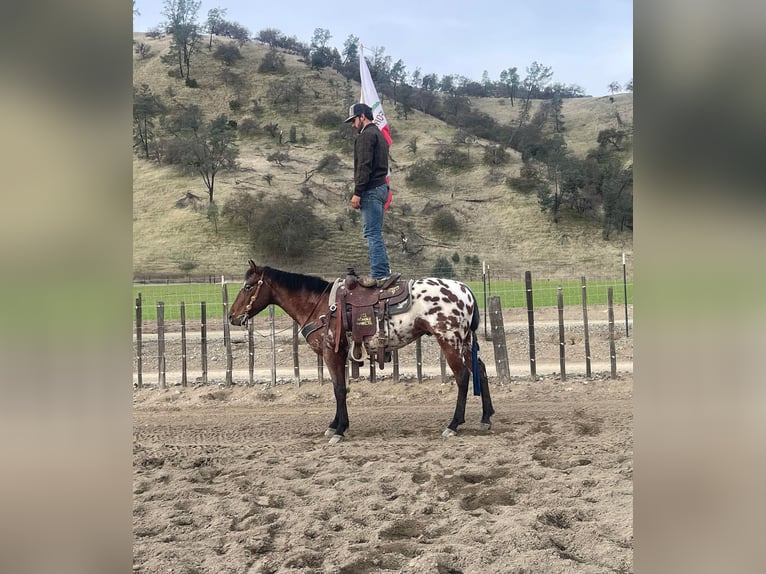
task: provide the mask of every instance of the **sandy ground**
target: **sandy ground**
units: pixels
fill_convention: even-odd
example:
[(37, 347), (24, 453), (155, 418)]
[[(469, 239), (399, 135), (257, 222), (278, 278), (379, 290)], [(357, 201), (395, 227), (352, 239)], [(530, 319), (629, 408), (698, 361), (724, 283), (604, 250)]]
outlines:
[(330, 447), (323, 433), (335, 410), (330, 385), (316, 382), (272, 386), (218, 385), (134, 390), (134, 573), (339, 572), (487, 573), (632, 572), (632, 373), (620, 373), (618, 379), (574, 377), (564, 383), (551, 379), (490, 384), (496, 412), (490, 432), (479, 432), (480, 400), (469, 395), (466, 423), (457, 437), (443, 439), (440, 434), (454, 410), (455, 386), (428, 379), (425, 383), (353, 382), (349, 397), (351, 425), (346, 441)]

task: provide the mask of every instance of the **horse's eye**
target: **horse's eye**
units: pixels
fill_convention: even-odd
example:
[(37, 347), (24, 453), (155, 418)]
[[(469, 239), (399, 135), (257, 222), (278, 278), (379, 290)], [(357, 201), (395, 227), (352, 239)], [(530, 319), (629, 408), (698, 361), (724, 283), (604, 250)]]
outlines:
[(245, 284), (243, 288), (243, 289), (247, 291), (251, 289), (253, 285)]

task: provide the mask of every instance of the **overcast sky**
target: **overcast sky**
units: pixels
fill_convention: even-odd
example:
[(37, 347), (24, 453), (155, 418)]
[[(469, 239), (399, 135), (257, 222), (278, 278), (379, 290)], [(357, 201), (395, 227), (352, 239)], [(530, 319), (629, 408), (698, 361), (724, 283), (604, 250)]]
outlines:
[[(209, 9), (218, 7), (226, 9), (226, 19), (244, 25), (253, 35), (265, 28), (273, 28), (309, 44), (316, 28), (328, 29), (332, 36), (328, 44), (341, 50), (349, 35), (356, 35), (365, 47), (365, 54), (371, 56), (366, 48), (383, 47), (394, 63), (401, 58), (409, 75), (418, 67), (423, 74), (458, 74), (480, 82), (485, 69), (492, 81), (497, 81), (502, 70), (515, 66), (522, 81), (529, 65), (535, 61), (553, 69), (553, 82), (580, 85), (588, 95), (601, 96), (609, 93), (608, 86), (613, 80), (623, 85), (633, 78), (633, 0), (549, 0), (542, 2), (521, 2), (514, 0), (387, 0), (378, 3), (330, 0), (307, 1), (303, 0), (203, 0), (198, 16), (199, 23), (204, 25)], [(163, 22), (163, 0), (136, 0), (136, 7), (141, 13), (133, 19), (134, 31), (143, 32)]]

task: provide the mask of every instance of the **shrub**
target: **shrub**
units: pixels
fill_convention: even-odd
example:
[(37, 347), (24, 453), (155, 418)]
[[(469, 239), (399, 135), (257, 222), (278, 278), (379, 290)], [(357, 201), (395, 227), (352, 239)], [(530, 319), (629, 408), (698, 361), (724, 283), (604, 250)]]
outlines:
[(185, 85), (190, 88), (199, 88), (198, 83), (196, 79), (190, 78), (188, 76), (185, 80)]
[(454, 252), (451, 258), (452, 262), (456, 264), (458, 264), (460, 261), (460, 255), (457, 253), (459, 252)]
[(251, 118), (246, 118), (241, 121), (239, 128), (239, 133), (244, 136), (253, 136), (257, 134), (259, 129), (257, 124), (255, 120)]
[(437, 233), (444, 235), (455, 235), (460, 233), (460, 226), (452, 213), (444, 209), (440, 209), (434, 216), (431, 223), (431, 228)]
[(336, 128), (343, 123), (344, 118), (337, 113), (332, 111), (324, 111), (317, 114), (314, 119), (314, 125), (321, 128), (335, 129)]
[(433, 188), (439, 186), (438, 173), (438, 167), (433, 161), (421, 159), (412, 165), (409, 169), (405, 179), (407, 183), (416, 188)]
[(326, 236), (325, 230), (322, 222), (314, 213), (310, 204), (304, 201), (280, 198), (276, 200), (271, 200), (260, 205), (254, 217), (253, 226), (251, 230), (251, 238), (254, 246), (268, 256), (281, 257), (299, 258), (310, 253), (313, 242)]
[(436, 277), (447, 278), (452, 278), (455, 276), (455, 272), (453, 266), (447, 258), (443, 256), (439, 256), (436, 261), (432, 269), (432, 275)]
[(435, 154), (436, 159), (445, 167), (449, 168), (454, 171), (459, 171), (468, 169), (471, 165), (469, 154), (459, 149), (457, 145), (450, 145), (444, 144), (439, 147)]
[(337, 172), (341, 165), (341, 161), (339, 157), (335, 154), (326, 154), (320, 161), (317, 167), (317, 171), (321, 173), (332, 174)]
[(259, 66), (258, 71), (262, 73), (284, 73), (286, 69), (284, 56), (272, 47), (266, 54)]
[(221, 61), (226, 65), (232, 65), (236, 60), (244, 59), (238, 47), (234, 44), (223, 44), (218, 46), (213, 54), (213, 57)]

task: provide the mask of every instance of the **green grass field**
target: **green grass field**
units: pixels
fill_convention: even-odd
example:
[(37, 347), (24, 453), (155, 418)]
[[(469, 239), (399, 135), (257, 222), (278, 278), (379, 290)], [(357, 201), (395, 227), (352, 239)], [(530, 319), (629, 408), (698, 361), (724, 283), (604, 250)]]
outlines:
[[(201, 316), (201, 302), (206, 302), (206, 318), (219, 320), (223, 318), (222, 288), (221, 284), (193, 283), (189, 284), (135, 285), (133, 289), (134, 301), (141, 295), (143, 320), (156, 320), (157, 302), (164, 302), (164, 315), (166, 320), (180, 320), (181, 302), (185, 305), (186, 320), (199, 320)], [(533, 280), (532, 287), (534, 307), (556, 307), (558, 286), (562, 287), (564, 306), (582, 306), (582, 288), (580, 280), (570, 281)], [(502, 308), (526, 308), (526, 289), (523, 281), (493, 281), (488, 286), (486, 297), (499, 296)], [(613, 287), (613, 302), (615, 306), (625, 304), (623, 281), (595, 281), (586, 283), (588, 305), (606, 305), (608, 287)], [(466, 281), (467, 285), (472, 289), (478, 300), (479, 306), (483, 310), (485, 293), (482, 281)], [(227, 284), (228, 299), (231, 304), (241, 285)], [(633, 303), (633, 282), (627, 282), (627, 297), (629, 305)], [(274, 310), (277, 316), (285, 314), (279, 307)], [(135, 304), (132, 318), (135, 319)]]

